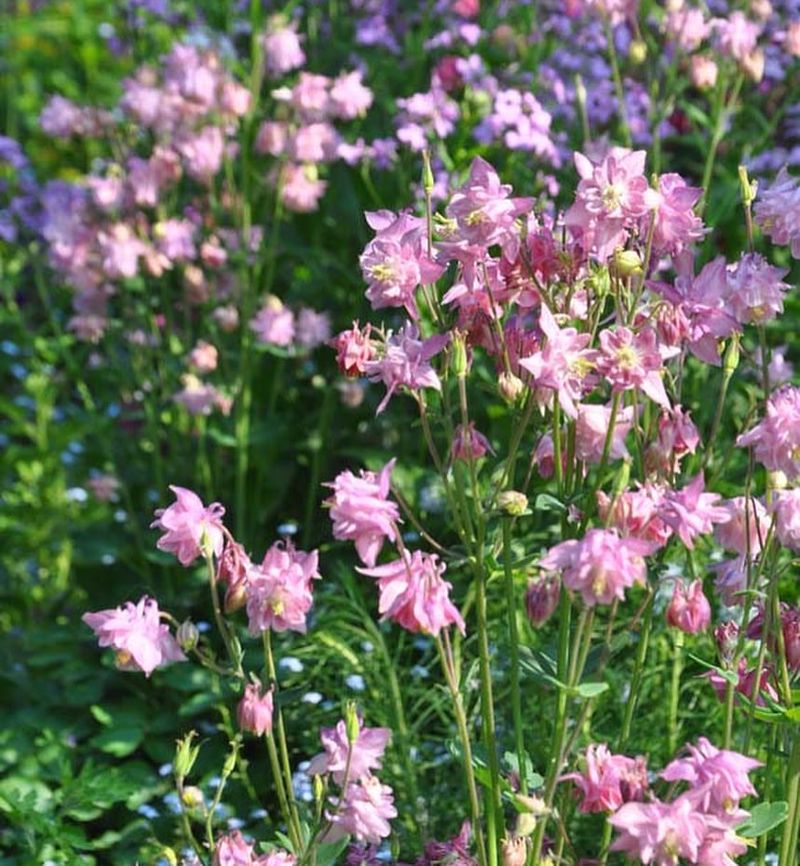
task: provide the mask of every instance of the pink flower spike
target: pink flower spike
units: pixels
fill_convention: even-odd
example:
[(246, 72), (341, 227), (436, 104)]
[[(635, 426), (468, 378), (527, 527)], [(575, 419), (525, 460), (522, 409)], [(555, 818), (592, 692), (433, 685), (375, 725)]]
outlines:
[(155, 512), (156, 520), (151, 524), (151, 528), (158, 528), (166, 532), (157, 540), (157, 549), (174, 554), (182, 565), (188, 566), (200, 556), (221, 555), (224, 541), (222, 518), (225, 512), (224, 506), (216, 502), (206, 507), (194, 492), (182, 487), (170, 485), (170, 489), (176, 495), (176, 502), (165, 509), (160, 509)]
[(361, 471), (358, 477), (348, 470), (339, 474), (333, 483), (326, 485), (333, 489), (333, 496), (324, 502), (330, 509), (334, 539), (353, 541), (361, 561), (369, 567), (374, 567), (385, 539), (394, 542), (396, 538), (396, 526), (400, 519), (398, 504), (389, 499), (391, 476), (396, 460), (392, 459), (379, 472)]
[(185, 661), (186, 657), (169, 631), (169, 626), (161, 622), (157, 601), (144, 595), (138, 603), (127, 602), (118, 608), (86, 613), (81, 618), (97, 635), (100, 647), (112, 647), (116, 652), (116, 664), (119, 669), (143, 671), (148, 678), (153, 670), (173, 661)]

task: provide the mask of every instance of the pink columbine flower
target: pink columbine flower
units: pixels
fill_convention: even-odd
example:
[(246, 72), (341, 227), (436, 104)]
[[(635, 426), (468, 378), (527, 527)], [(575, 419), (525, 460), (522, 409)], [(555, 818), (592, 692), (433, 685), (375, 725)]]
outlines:
[(771, 266), (758, 254), (750, 253), (742, 256), (737, 265), (729, 269), (727, 302), (732, 313), (739, 323), (744, 324), (753, 323), (762, 324), (773, 319), (783, 311), (783, 295), (789, 287), (783, 280), (789, 270)]
[(487, 453), (494, 453), (489, 441), (483, 434), (476, 430), (474, 422), (470, 422), (468, 426), (459, 425), (454, 432), (451, 453), (453, 459), (469, 462), (479, 459)]
[(224, 415), (229, 413), (231, 402), (214, 386), (203, 382), (193, 374), (184, 374), (181, 378), (183, 388), (172, 396), (174, 402), (183, 406), (192, 416), (209, 415), (215, 407), (220, 408)]
[(800, 475), (800, 387), (785, 386), (772, 394), (767, 404), (765, 418), (751, 430), (739, 436), (735, 443), (740, 447), (754, 447), (755, 458), (771, 471), (783, 471), (791, 481)]
[(438, 391), (442, 390), (440, 379), (430, 363), (430, 359), (441, 351), (450, 339), (449, 334), (437, 334), (425, 340), (420, 340), (418, 329), (411, 322), (407, 324), (395, 334), (388, 337), (383, 356), (365, 363), (365, 371), (370, 380), (383, 382), (387, 388), (387, 392), (377, 409), (376, 415), (383, 412), (391, 398), (399, 387), (406, 387), (413, 391), (422, 388), (433, 388)]
[(620, 538), (615, 530), (590, 529), (581, 540), (569, 540), (556, 545), (540, 560), (540, 566), (546, 571), (561, 571), (565, 587), (581, 593), (586, 605), (609, 604), (616, 598), (623, 601), (625, 589), (637, 584), (643, 585), (646, 581), (647, 569), (644, 557), (656, 550), (656, 545), (645, 540), (633, 538)]
[(685, 781), (702, 793), (702, 802), (705, 811), (724, 814), (734, 812), (743, 797), (757, 793), (747, 775), (753, 770), (763, 765), (759, 761), (733, 751), (716, 749), (705, 737), (699, 737), (696, 746), (686, 744), (687, 757), (672, 761), (660, 775), (668, 782)]
[(626, 327), (619, 327), (613, 330), (604, 330), (600, 335), (600, 354), (597, 361), (597, 370), (611, 383), (613, 391), (620, 392), (635, 388), (639, 389), (654, 401), (665, 408), (669, 408), (669, 400), (665, 391), (662, 376), (663, 367), (655, 332), (647, 327), (636, 334)]
[(747, 589), (748, 573), (748, 568), (745, 556), (740, 556), (733, 559), (727, 559), (708, 567), (716, 575), (715, 582), (715, 590), (719, 593), (724, 604), (729, 607), (741, 605), (744, 599), (742, 593)]
[[(688, 186), (679, 174), (669, 173), (659, 176), (657, 184), (657, 203), (653, 218), (654, 220), (652, 242), (655, 256), (667, 254), (677, 256), (693, 243), (702, 239), (706, 232), (701, 218), (694, 213), (694, 208), (702, 193), (702, 189)], [(645, 216), (642, 220), (641, 233), (646, 237), (650, 228), (649, 217)]]
[(657, 204), (657, 199), (649, 186), (644, 174), (646, 151), (631, 151), (625, 148), (613, 147), (600, 162), (594, 162), (577, 151), (574, 155), (576, 168), (581, 178), (576, 191), (576, 200), (565, 215), (565, 224), (577, 236), (582, 237), (586, 247), (592, 250), (600, 261), (606, 261), (615, 249), (624, 246), (630, 228)]
[(237, 719), (239, 727), (242, 731), (249, 731), (259, 736), (272, 731), (273, 708), (273, 686), (262, 693), (260, 684), (248, 683), (245, 688), (244, 694), (237, 708)]
[(719, 366), (721, 362), (718, 343), (738, 330), (738, 323), (726, 306), (726, 299), (729, 291), (727, 266), (724, 257), (720, 256), (704, 266), (700, 273), (693, 277), (686, 275), (677, 277), (674, 286), (658, 283), (651, 284), (672, 306), (671, 316), (666, 319), (662, 312), (658, 325), (659, 335), (663, 343), (676, 346), (685, 341), (690, 351), (702, 361)]
[(547, 305), (542, 305), (540, 312), (540, 327), (548, 340), (544, 348), (529, 357), (520, 359), (519, 363), (522, 368), (533, 376), (534, 383), (537, 388), (551, 389), (556, 392), (560, 404), (566, 414), (573, 419), (577, 417), (576, 404), (586, 391), (590, 390), (596, 382), (594, 371), (598, 355), (597, 351), (587, 348), (591, 339), (591, 334), (579, 334), (575, 327), (560, 328)]
[[(611, 417), (611, 407), (597, 404), (579, 404), (576, 425), (575, 453), (578, 459), (587, 463), (600, 464), (602, 457)], [(625, 440), (633, 425), (634, 413), (633, 407), (627, 407), (617, 412), (608, 457), (612, 461), (628, 456)]]
[(310, 776), (330, 774), (338, 785), (344, 784), (346, 773), (348, 781), (353, 782), (371, 775), (371, 771), (381, 768), (383, 755), (391, 737), (391, 730), (387, 728), (372, 728), (364, 727), (361, 718), (358, 718), (358, 732), (353, 743), (349, 742), (346, 722), (340, 719), (335, 728), (322, 729), (320, 736), (324, 751), (313, 758), (310, 763), (307, 772)]
[(579, 808), (580, 812), (615, 812), (625, 802), (641, 800), (648, 789), (647, 768), (643, 758), (633, 759), (623, 755), (612, 755), (605, 744), (593, 744), (588, 746), (584, 757), (581, 762), (583, 766), (582, 771), (564, 775), (561, 780), (573, 780), (581, 791), (583, 796)]
[(330, 344), (336, 351), (336, 358), (339, 369), (345, 376), (358, 376), (366, 373), (366, 364), (375, 358), (376, 350), (370, 338), (371, 324), (367, 324), (362, 331), (357, 320), (350, 329), (341, 332), (334, 337)]
[(361, 271), (368, 284), (366, 295), (374, 310), (390, 307), (404, 307), (412, 318), (417, 319), (419, 314), (415, 298), (416, 289), (421, 285), (433, 283), (442, 275), (444, 268), (429, 257), (426, 250), (425, 227), (423, 220), (406, 213), (396, 214), (386, 210), (366, 213), (367, 222), (376, 233), (375, 238), (369, 242), (360, 258)]
[(342, 119), (349, 120), (364, 116), (373, 102), (373, 92), (363, 84), (362, 73), (359, 69), (351, 72), (341, 73), (333, 82), (330, 89), (330, 102), (332, 111), (335, 116)]
[(735, 552), (742, 556), (749, 555), (754, 556), (760, 552), (766, 539), (770, 524), (770, 518), (761, 502), (754, 498), (737, 497), (724, 501), (720, 504), (728, 513), (730, 517), (728, 521), (717, 526), (714, 531), (717, 542), (727, 550)]
[(294, 313), (276, 296), (270, 295), (266, 300), (264, 305), (250, 323), (250, 327), (255, 333), (259, 342), (280, 347), (288, 347), (293, 342), (295, 335), (295, 320)]
[(789, 490), (780, 490), (773, 493), (773, 499), (770, 510), (775, 520), (775, 528), (777, 537), (782, 545), (796, 552), (800, 552), (800, 487)]
[(290, 163), (284, 166), (280, 175), (279, 193), (283, 203), (288, 210), (297, 213), (310, 213), (316, 210), (321, 199), (327, 188), (327, 181), (319, 178), (316, 166), (312, 164), (296, 165)]
[(312, 581), (321, 577), (318, 571), (318, 551), (306, 552), (296, 550), (291, 542), (277, 542), (267, 551), (261, 564), (253, 566), (248, 573), (246, 590), (247, 600), (248, 627), (251, 635), (256, 635), (268, 629), (280, 632), (288, 630), (305, 633), (307, 628), (306, 619), (313, 602)]
[(128, 602), (117, 608), (85, 613), (81, 620), (94, 631), (101, 647), (112, 647), (116, 652), (116, 664), (119, 669), (141, 671), (149, 678), (153, 670), (173, 661), (185, 661), (186, 657), (169, 631), (168, 625), (161, 622), (158, 605), (155, 599), (143, 596), (138, 603)]
[(335, 812), (326, 814), (332, 825), (323, 840), (331, 843), (349, 834), (359, 841), (374, 844), (378, 844), (392, 832), (389, 820), (397, 816), (392, 789), (373, 776), (368, 776), (355, 783), (349, 784), (342, 798), (335, 802)]
[(191, 490), (170, 484), (170, 490), (176, 495), (176, 502), (165, 509), (160, 509), (155, 512), (156, 519), (150, 527), (163, 530), (165, 534), (158, 539), (157, 544), (158, 549), (175, 555), (182, 565), (187, 566), (200, 556), (221, 555), (224, 539), (224, 531), (222, 520), (225, 510), (221, 504), (215, 502), (206, 507), (198, 496)]
[(598, 512), (604, 524), (614, 528), (624, 537), (640, 538), (653, 543), (658, 547), (662, 547), (670, 538), (672, 531), (658, 516), (658, 508), (663, 498), (664, 492), (662, 488), (652, 484), (646, 484), (638, 489), (625, 491), (613, 498), (601, 490), (597, 492)]
[(188, 364), (201, 374), (213, 372), (217, 368), (218, 360), (218, 351), (215, 346), (203, 340), (199, 340), (190, 353), (188, 359)]
[(701, 579), (696, 579), (687, 586), (683, 580), (676, 581), (673, 594), (666, 616), (668, 624), (688, 634), (695, 634), (706, 629), (709, 625), (711, 620), (711, 610), (710, 605), (703, 591), (703, 585)]
[[(741, 658), (738, 665), (737, 676), (736, 692), (745, 696), (751, 701), (755, 702), (757, 706), (766, 706), (767, 702), (764, 697), (775, 703), (779, 700), (779, 696), (771, 681), (773, 674), (772, 670), (767, 666), (761, 670), (760, 679), (757, 683), (756, 674), (757, 668), (748, 668), (747, 659)], [(707, 676), (719, 700), (724, 700), (727, 690), (728, 680), (712, 669)]]
[(330, 509), (334, 539), (354, 541), (359, 557), (366, 566), (373, 567), (386, 539), (392, 542), (396, 541), (396, 528), (400, 518), (398, 504), (389, 499), (391, 484), (391, 476), (396, 460), (392, 458), (378, 473), (362, 470), (358, 477), (348, 470), (339, 473), (332, 484), (325, 485), (332, 488), (333, 494), (325, 503)]
[(219, 838), (216, 843), (212, 860), (212, 866), (295, 866), (296, 857), (288, 852), (279, 849), (275, 849), (267, 853), (258, 856), (254, 854), (254, 843), (248, 843), (238, 829)]
[(326, 312), (320, 312), (308, 307), (302, 307), (298, 313), (295, 324), (295, 339), (297, 346), (306, 351), (310, 351), (329, 342), (331, 335), (331, 324), (330, 315)]
[(687, 548), (694, 549), (694, 540), (697, 536), (710, 533), (715, 523), (724, 523), (730, 520), (730, 514), (725, 508), (715, 505), (721, 498), (719, 494), (703, 492), (705, 483), (702, 471), (687, 485), (679, 490), (671, 490), (667, 492), (659, 506), (658, 515), (665, 524), (672, 528)]
[(699, 811), (693, 798), (687, 794), (683, 794), (670, 804), (656, 800), (648, 803), (626, 803), (607, 820), (620, 833), (611, 846), (611, 850), (624, 852), (631, 858), (647, 865), (653, 862), (658, 866), (676, 866), (679, 857), (695, 864), (708, 830), (707, 818)]
[(546, 573), (533, 578), (529, 581), (525, 597), (525, 604), (529, 620), (535, 629), (544, 625), (554, 613), (559, 603), (561, 592), (561, 581), (556, 574)]
[(681, 458), (687, 454), (694, 454), (700, 441), (699, 433), (691, 418), (689, 411), (676, 404), (671, 409), (662, 411), (658, 423), (658, 433), (656, 441), (648, 448), (645, 457), (646, 470), (669, 474), (677, 471)]
[(714, 18), (712, 24), (716, 31), (718, 47), (721, 52), (740, 62), (745, 62), (755, 49), (758, 37), (763, 29), (761, 25), (748, 19), (741, 11), (734, 11), (726, 18)]
[(405, 551), (401, 558), (381, 566), (357, 569), (360, 573), (377, 579), (380, 592), (379, 611), (384, 619), (392, 619), (409, 631), (437, 636), (442, 629), (454, 624), (464, 634), (465, 624), (458, 610), (451, 602), (449, 596), (451, 584), (441, 578), (446, 568), (436, 555), (416, 551), (410, 553)]
[(694, 86), (700, 90), (709, 90), (715, 87), (718, 75), (718, 65), (712, 58), (704, 55), (695, 55), (690, 58), (689, 75), (691, 81)]
[(754, 206), (755, 220), (762, 230), (775, 244), (788, 245), (794, 258), (800, 258), (800, 182), (789, 174), (786, 167), (782, 167), (771, 187), (759, 188), (757, 200)]
[(279, 19), (270, 22), (267, 32), (263, 37), (264, 55), (268, 72), (274, 76), (280, 76), (303, 65), (306, 58), (301, 46), (302, 37), (298, 35), (293, 26), (281, 26)]
[(674, 40), (684, 51), (691, 52), (697, 49), (704, 39), (708, 37), (711, 31), (710, 23), (706, 19), (702, 9), (684, 6), (670, 11), (664, 23), (665, 30), (670, 39)]
[(115, 502), (118, 498), (118, 491), (120, 487), (120, 480), (115, 476), (107, 473), (94, 476), (88, 479), (87, 485), (97, 500), (103, 502)]
[(487, 247), (501, 240), (513, 225), (517, 217), (528, 210), (532, 204), (531, 199), (515, 199), (510, 196), (512, 189), (510, 185), (501, 183), (496, 171), (490, 164), (480, 157), (476, 157), (471, 164), (469, 177), (466, 183), (452, 195), (446, 210), (447, 216), (456, 221), (458, 236), (470, 245)]

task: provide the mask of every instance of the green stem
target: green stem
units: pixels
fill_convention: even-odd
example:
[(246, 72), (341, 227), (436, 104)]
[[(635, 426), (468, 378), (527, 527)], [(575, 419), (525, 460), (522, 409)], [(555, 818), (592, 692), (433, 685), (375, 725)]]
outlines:
[(620, 71), (613, 32), (608, 19), (604, 17), (604, 29), (608, 48), (609, 58), (611, 65), (613, 82), (618, 105), (623, 142), (628, 147), (632, 147), (632, 139), (628, 117), (623, 83)]
[(517, 603), (511, 561), (512, 557), (511, 542), (511, 518), (505, 517), (502, 523), (503, 549), (503, 561), (506, 591), (506, 602), (509, 634), (512, 708), (519, 777), (519, 790), (523, 796), (527, 794), (526, 756), (522, 720), (521, 697), (519, 673), (519, 639), (517, 617)]
[(634, 670), (631, 680), (630, 694), (626, 703), (622, 728), (618, 741), (616, 751), (621, 753), (627, 744), (630, 734), (632, 721), (637, 705), (640, 686), (649, 644), (649, 638), (653, 616), (653, 594), (649, 598), (641, 631), (634, 666)]
[(668, 724), (668, 748), (670, 756), (675, 753), (678, 743), (678, 716), (680, 689), (680, 681), (683, 668), (683, 657), (684, 635), (680, 629), (676, 629), (674, 635), (674, 643), (670, 689), (670, 694)]
[(782, 835), (779, 862), (779, 866), (795, 866), (796, 861), (800, 829), (800, 729), (797, 725), (792, 731), (792, 747), (786, 772), (785, 791), (786, 799), (789, 805), (789, 810)]

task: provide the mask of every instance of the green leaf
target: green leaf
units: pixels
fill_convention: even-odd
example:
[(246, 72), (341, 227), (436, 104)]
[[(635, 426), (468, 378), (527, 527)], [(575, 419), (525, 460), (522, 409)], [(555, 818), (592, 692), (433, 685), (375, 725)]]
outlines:
[(317, 866), (332, 866), (336, 861), (347, 846), (350, 840), (350, 836), (346, 836), (332, 843), (322, 843), (317, 846), (315, 852), (315, 859)]
[(557, 511), (562, 512), (566, 511), (566, 506), (559, 500), (555, 497), (549, 494), (539, 494), (534, 501), (534, 510), (545, 511)]
[(131, 754), (143, 740), (144, 732), (141, 727), (123, 726), (107, 729), (91, 739), (90, 743), (102, 751), (117, 757), (125, 757)]
[(573, 689), (574, 694), (581, 698), (588, 699), (596, 697), (605, 692), (610, 688), (608, 682), (586, 682), (578, 685)]
[(750, 817), (736, 828), (737, 834), (746, 838), (756, 838), (766, 833), (784, 822), (788, 814), (788, 803), (784, 801), (777, 801), (773, 803), (760, 803), (753, 808)]

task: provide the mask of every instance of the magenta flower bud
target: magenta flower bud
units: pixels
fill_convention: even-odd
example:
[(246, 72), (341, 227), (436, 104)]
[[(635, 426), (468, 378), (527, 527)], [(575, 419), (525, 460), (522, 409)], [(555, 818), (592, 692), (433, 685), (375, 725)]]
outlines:
[(460, 425), (455, 429), (451, 452), (453, 459), (468, 462), (479, 459), (489, 452), (494, 452), (487, 438), (481, 433), (475, 429), (474, 422), (470, 422), (468, 426)]
[(789, 608), (782, 617), (782, 626), (786, 659), (788, 667), (792, 670), (797, 671), (800, 667), (800, 609), (796, 608)]
[(558, 605), (561, 589), (561, 582), (555, 574), (546, 574), (530, 580), (525, 597), (526, 608), (530, 622), (536, 628), (543, 626), (550, 618)]
[(345, 376), (354, 377), (365, 374), (365, 364), (373, 360), (376, 354), (375, 348), (370, 339), (371, 326), (369, 322), (362, 331), (357, 321), (350, 330), (343, 331), (334, 337), (330, 344), (336, 351), (336, 358), (339, 369)]
[(249, 731), (259, 736), (272, 731), (273, 702), (273, 690), (271, 686), (262, 696), (260, 685), (255, 683), (250, 683), (245, 688), (244, 695), (237, 708), (237, 718), (240, 729), (244, 731)]
[(710, 623), (711, 617), (711, 611), (709, 603), (703, 592), (702, 581), (698, 579), (692, 582), (687, 588), (683, 581), (676, 582), (672, 599), (667, 612), (667, 620), (668, 624), (686, 633), (695, 634), (706, 629)]
[(720, 659), (723, 665), (728, 666), (731, 664), (738, 643), (739, 635), (739, 628), (736, 622), (731, 620), (723, 623), (716, 627), (714, 634)]

